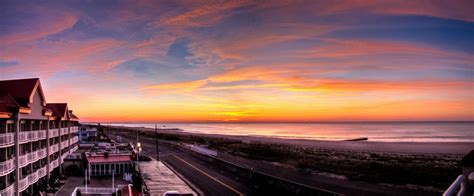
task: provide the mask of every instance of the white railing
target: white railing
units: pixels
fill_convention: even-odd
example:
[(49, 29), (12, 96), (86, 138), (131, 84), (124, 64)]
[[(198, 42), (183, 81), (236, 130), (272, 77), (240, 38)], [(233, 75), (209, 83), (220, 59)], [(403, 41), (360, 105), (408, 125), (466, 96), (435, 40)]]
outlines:
[(20, 167), (23, 167), (27, 165), (28, 164), (27, 157), (29, 153), (23, 155), (20, 155), (18, 158), (18, 159)]
[(76, 126), (72, 127), (71, 128), (71, 133), (77, 133), (78, 131), (78, 127)]
[(38, 174), (38, 170), (34, 171), (36, 172), (31, 173), (28, 177), (28, 181), (29, 185), (31, 185), (37, 182), (39, 178)]
[(59, 144), (53, 144), (55, 145), (51, 145), (50, 148), (50, 154), (52, 154), (58, 151), (59, 149)]
[(42, 148), (42, 149), (36, 151), (38, 159), (41, 159), (46, 157), (47, 155), (47, 150), (46, 148)]
[(61, 149), (67, 148), (69, 145), (69, 144), (67, 140), (62, 142), (61, 143)]
[(19, 133), (19, 139), (20, 143), (24, 143), (28, 142), (35, 141), (43, 139), (46, 139), (46, 131), (44, 130), (41, 130), (37, 131), (23, 131)]
[(0, 195), (2, 196), (6, 195), (4, 196), (8, 196), (13, 195), (14, 191), (15, 183), (12, 183), (11, 185), (6, 188), (2, 190), (0, 190)]
[(74, 136), (72, 139), (71, 145), (72, 144), (77, 143), (79, 141), (78, 136)]
[(61, 135), (65, 135), (69, 133), (67, 132), (69, 132), (67, 127), (63, 128), (61, 128)]
[(21, 143), (28, 142), (28, 132), (19, 132), (19, 142)]
[(45, 166), (39, 169), (38, 169), (37, 173), (38, 171), (38, 177), (41, 178), (45, 176), (46, 176), (47, 172), (46, 164)]
[(38, 160), (38, 157), (36, 151), (34, 151), (27, 154), (27, 162), (30, 163), (34, 162)]
[(26, 176), (26, 177), (20, 180), (19, 183), (19, 190), (20, 192), (25, 190), (29, 185), (28, 178), (28, 176)]
[(50, 163), (50, 170), (52, 170), (57, 167), (59, 166), (58, 159), (55, 160)]
[(58, 129), (50, 129), (49, 132), (49, 137), (51, 138), (59, 136), (59, 132)]
[(20, 167), (23, 167), (30, 163), (36, 162), (37, 161), (42, 158), (46, 157), (46, 149), (44, 148), (32, 152), (26, 153), (28, 154), (20, 155), (19, 160)]
[(37, 139), (46, 139), (47, 134), (46, 136), (46, 130), (39, 130), (41, 131), (37, 131)]
[(77, 146), (77, 145), (73, 147), (69, 152), (71, 154), (78, 150), (79, 146)]
[(61, 163), (64, 163), (64, 159), (69, 155), (69, 153), (65, 153), (61, 155)]
[(14, 139), (14, 133), (2, 133), (4, 134), (0, 134), (0, 147), (9, 146), (9, 145), (13, 145), (15, 140)]
[(72, 196), (76, 196), (78, 191), (82, 194), (86, 195), (90, 194), (91, 195), (110, 195), (114, 193), (119, 189), (115, 188), (107, 188), (89, 187), (76, 187), (71, 195)]
[(72, 142), (70, 142), (71, 144), (72, 145), (78, 142), (78, 138), (79, 137), (75, 136), (69, 140)]
[[(8, 174), (13, 171), (14, 171), (15, 167), (15, 162), (13, 157), (12, 159), (6, 160), (8, 161), (0, 162), (0, 176), (3, 176)], [(1, 193), (0, 195), (2, 195)]]

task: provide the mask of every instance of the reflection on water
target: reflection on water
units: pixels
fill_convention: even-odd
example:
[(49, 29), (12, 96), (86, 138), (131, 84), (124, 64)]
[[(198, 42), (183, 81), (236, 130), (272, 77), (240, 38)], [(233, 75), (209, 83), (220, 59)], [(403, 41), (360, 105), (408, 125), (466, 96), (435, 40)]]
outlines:
[[(258, 136), (286, 138), (329, 140), (340, 140), (357, 138), (362, 137), (368, 137), (370, 141), (385, 141), (390, 142), (395, 141), (418, 142), (474, 142), (474, 122), (423, 122), (411, 123), (402, 122), (400, 123), (207, 123), (185, 124), (158, 124), (160, 127), (165, 126), (169, 128), (180, 128), (187, 132), (210, 134), (220, 134), (250, 136)], [(119, 124), (110, 124), (113, 125), (154, 128), (155, 124), (141, 124), (135, 123)]]

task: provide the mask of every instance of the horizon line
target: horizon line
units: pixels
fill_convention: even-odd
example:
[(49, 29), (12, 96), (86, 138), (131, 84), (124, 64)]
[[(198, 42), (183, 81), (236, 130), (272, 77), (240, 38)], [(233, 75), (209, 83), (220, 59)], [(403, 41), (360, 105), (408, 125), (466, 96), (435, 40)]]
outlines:
[(409, 120), (403, 121), (404, 120), (400, 121), (228, 121), (230, 122), (222, 121), (181, 121), (183, 122), (175, 121), (166, 122), (148, 121), (126, 121), (104, 122), (95, 121), (93, 122), (80, 122), (83, 123), (87, 123), (92, 124), (90, 123), (112, 124), (185, 124), (189, 123), (202, 124), (209, 124), (213, 123), (217, 124), (221, 123), (222, 124), (235, 124), (244, 123), (248, 124), (269, 123), (474, 123), (474, 120)]

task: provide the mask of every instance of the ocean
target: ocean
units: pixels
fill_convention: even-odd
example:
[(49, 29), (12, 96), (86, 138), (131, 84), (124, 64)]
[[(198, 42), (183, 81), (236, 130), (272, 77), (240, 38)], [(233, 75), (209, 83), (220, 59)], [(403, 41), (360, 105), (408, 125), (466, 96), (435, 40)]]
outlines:
[[(342, 140), (367, 137), (369, 141), (396, 142), (474, 142), (474, 122), (360, 122), (352, 123), (169, 123), (165, 124), (156, 122), (159, 128), (179, 128), (186, 132), (208, 134), (218, 134), (244, 136), (256, 136), (297, 139), (324, 140)], [(155, 123), (106, 123), (106, 125), (155, 128)]]

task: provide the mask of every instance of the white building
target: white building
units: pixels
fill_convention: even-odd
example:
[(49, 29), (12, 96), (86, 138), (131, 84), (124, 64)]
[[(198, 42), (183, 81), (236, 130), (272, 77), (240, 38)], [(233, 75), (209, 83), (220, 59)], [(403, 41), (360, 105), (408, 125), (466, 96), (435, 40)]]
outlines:
[(0, 196), (21, 195), (30, 195), (37, 194), (37, 191), (44, 188), (49, 178), (52, 173), (62, 173), (61, 165), (65, 157), (69, 154), (77, 150), (78, 137), (76, 136), (78, 131), (78, 119), (68, 107), (67, 103), (47, 103), (39, 79), (27, 79), (0, 81)]

